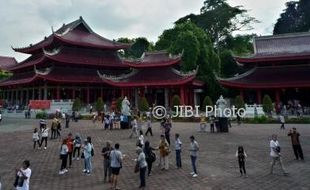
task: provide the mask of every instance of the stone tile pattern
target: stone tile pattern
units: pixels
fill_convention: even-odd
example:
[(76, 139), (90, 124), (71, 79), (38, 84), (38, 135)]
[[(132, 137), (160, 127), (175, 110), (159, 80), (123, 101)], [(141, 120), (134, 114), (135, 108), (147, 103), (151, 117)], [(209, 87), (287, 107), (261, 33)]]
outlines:
[[(170, 169), (162, 172), (158, 167), (158, 157), (154, 165), (152, 175), (147, 178), (147, 189), (154, 190), (178, 190), (189, 189), (204, 190), (261, 189), (273, 189), (302, 190), (310, 189), (310, 166), (308, 162), (310, 146), (310, 129), (308, 125), (287, 125), (286, 131), (281, 131), (278, 124), (233, 126), (228, 134), (197, 133), (198, 123), (174, 123), (171, 136), (172, 141), (170, 158)], [(78, 123), (70, 122), (70, 129), (62, 129), (63, 137), (71, 131), (74, 135), (78, 132), (84, 138), (91, 135), (95, 148), (95, 155), (93, 159), (93, 172), (91, 176), (86, 176), (82, 173), (83, 165), (83, 160), (73, 162), (73, 166), (66, 175), (59, 176), (60, 161), (59, 156), (60, 140), (48, 141), (48, 150), (32, 150), (32, 131), (29, 126), (21, 131), (0, 133), (0, 170), (1, 180), (5, 190), (11, 189), (14, 178), (15, 168), (19, 167), (23, 160), (27, 159), (31, 160), (31, 168), (33, 172), (31, 179), (30, 190), (64, 190), (68, 189), (81, 190), (96, 190), (109, 189), (110, 185), (103, 182), (103, 160), (101, 154), (101, 150), (107, 139), (120, 143), (122, 152), (126, 155), (121, 173), (119, 186), (123, 189), (129, 190), (138, 189), (139, 183), (139, 175), (133, 172), (135, 164), (133, 160), (136, 156), (135, 151), (136, 140), (127, 138), (131, 130), (119, 130), (105, 131), (98, 122), (95, 126), (91, 121), (79, 121)], [(270, 162), (269, 151), (269, 141), (272, 133), (278, 134), (282, 150), (284, 165), (291, 174), (287, 176), (282, 176), (279, 166), (275, 166), (274, 175), (269, 175)], [(289, 128), (294, 126), (301, 134), (301, 139), (304, 153), (306, 158), (306, 162), (295, 161), (290, 140), (286, 135)], [(200, 145), (198, 164), (198, 178), (193, 178), (189, 175), (191, 168), (189, 154), (189, 135), (195, 135)], [(238, 163), (235, 157), (235, 152), (238, 145), (243, 145), (248, 155), (246, 166), (249, 178), (239, 177)], [(174, 133), (179, 133), (183, 144), (182, 160), (183, 164), (183, 169), (175, 169)], [(158, 145), (160, 132), (158, 123), (153, 123), (154, 137), (146, 137), (154, 147)], [(25, 124), (23, 119), (8, 119), (5, 124), (12, 125), (37, 125), (38, 120), (29, 121)]]

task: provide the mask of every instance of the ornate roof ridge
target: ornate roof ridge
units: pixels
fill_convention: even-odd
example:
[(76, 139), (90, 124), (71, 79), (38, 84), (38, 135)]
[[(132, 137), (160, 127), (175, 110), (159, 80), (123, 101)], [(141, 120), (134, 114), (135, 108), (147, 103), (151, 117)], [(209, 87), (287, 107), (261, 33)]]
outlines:
[(192, 71), (184, 72), (181, 71), (174, 68), (171, 68), (172, 71), (176, 74), (181, 76), (186, 77), (192, 76), (197, 74), (199, 67), (198, 65), (195, 70), (194, 68)]
[(40, 70), (36, 68), (36, 65), (34, 65), (34, 72), (38, 75), (44, 75), (44, 76), (49, 74), (54, 68), (54, 66), (44, 68), (44, 70)]
[(130, 73), (118, 75), (119, 76), (113, 75), (111, 75), (101, 74), (99, 70), (97, 70), (97, 73), (99, 77), (103, 80), (109, 80), (116, 81), (116, 82), (121, 80), (124, 79), (128, 78), (138, 73), (140, 71), (137, 69), (131, 69), (132, 71)]
[(275, 39), (287, 38), (302, 37), (306, 36), (310, 36), (310, 31), (308, 32), (303, 32), (289, 33), (279, 34), (273, 35), (259, 36), (255, 36), (254, 39), (257, 40)]
[(62, 47), (60, 47), (52, 49), (52, 51), (44, 50), (46, 49), (42, 48), (43, 50), (44, 55), (51, 56), (57, 55), (62, 49)]
[(228, 78), (222, 78), (216, 75), (215, 75), (217, 80), (229, 81), (230, 80), (236, 80), (242, 78), (251, 74), (254, 72), (255, 72), (255, 70), (259, 67), (255, 67), (251, 69), (250, 70), (245, 72), (241, 74), (239, 74), (236, 76)]

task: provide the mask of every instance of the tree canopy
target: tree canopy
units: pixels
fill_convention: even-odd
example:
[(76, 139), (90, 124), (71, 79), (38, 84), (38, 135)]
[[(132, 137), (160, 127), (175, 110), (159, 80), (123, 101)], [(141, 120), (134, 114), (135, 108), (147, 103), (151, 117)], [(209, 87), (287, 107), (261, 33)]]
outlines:
[(255, 18), (248, 15), (248, 11), (241, 6), (232, 6), (227, 3), (227, 0), (205, 0), (203, 6), (200, 11), (200, 14), (194, 15), (196, 14), (191, 14), (181, 18), (175, 22), (178, 23), (182, 23), (186, 21), (190, 20), (205, 31), (210, 37), (213, 43), (216, 43), (224, 39), (233, 32), (243, 30), (248, 30), (252, 29), (251, 23), (258, 22)]
[(276, 34), (290, 33), (297, 32), (306, 32), (310, 30), (310, 1), (308, 0), (300, 0), (298, 1), (290, 1), (286, 3), (286, 9), (282, 10), (285, 11), (279, 15), (281, 16), (278, 18), (276, 23), (274, 27), (273, 33)]
[(137, 58), (141, 57), (143, 53), (147, 51), (151, 51), (153, 48), (153, 44), (150, 42), (144, 37), (139, 37), (134, 39), (124, 38), (119, 38), (117, 41), (119, 42), (132, 44), (132, 46), (124, 51), (124, 55), (122, 56), (126, 57)]

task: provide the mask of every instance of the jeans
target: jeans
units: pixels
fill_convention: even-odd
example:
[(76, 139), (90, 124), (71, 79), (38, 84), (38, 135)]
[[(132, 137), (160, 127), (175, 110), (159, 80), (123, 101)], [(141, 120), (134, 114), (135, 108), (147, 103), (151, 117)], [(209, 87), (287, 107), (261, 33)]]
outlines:
[(69, 166), (73, 165), (72, 164), (72, 152), (68, 152)]
[(87, 158), (84, 158), (85, 168), (87, 171), (88, 172), (89, 171), (90, 173), (92, 169), (91, 158), (92, 160), (91, 156)]
[(111, 173), (110, 160), (105, 159), (103, 163), (104, 165), (104, 179), (105, 181), (108, 175), (108, 177), (109, 181), (111, 178)]
[(181, 157), (181, 150), (176, 150), (176, 164), (177, 168), (182, 168)]
[(147, 160), (148, 170), (148, 175), (150, 175), (152, 168), (152, 166), (153, 162), (149, 160)]
[(239, 169), (241, 174), (244, 174), (242, 173), (246, 174), (245, 163), (244, 159), (243, 161), (238, 161), (239, 165)]
[(56, 135), (56, 129), (52, 129), (51, 132), (51, 139), (56, 139), (57, 138)]
[(73, 154), (74, 159), (75, 158), (76, 150), (77, 152), (77, 158), (80, 157), (80, 147), (74, 147)]
[(300, 144), (298, 145), (293, 145), (293, 148), (296, 159), (299, 159), (299, 157), (303, 160), (304, 159), (303, 154), (303, 152)]
[(64, 155), (60, 155), (60, 157), (62, 161), (61, 165), (61, 169), (60, 170), (66, 169), (67, 167), (67, 156), (69, 155), (66, 154)]
[(151, 126), (150, 128), (149, 126), (145, 134), (147, 137), (148, 133), (150, 133), (152, 137), (153, 135)]
[(194, 173), (197, 174), (196, 165), (197, 156), (189, 156), (191, 157), (191, 161), (192, 167)]
[(145, 180), (146, 168), (148, 167), (142, 167), (144, 168), (140, 168), (140, 187), (145, 187)]
[(41, 140), (39, 147), (41, 147), (43, 143), (44, 140), (45, 142), (45, 147), (47, 147), (47, 141), (48, 137), (42, 137)]

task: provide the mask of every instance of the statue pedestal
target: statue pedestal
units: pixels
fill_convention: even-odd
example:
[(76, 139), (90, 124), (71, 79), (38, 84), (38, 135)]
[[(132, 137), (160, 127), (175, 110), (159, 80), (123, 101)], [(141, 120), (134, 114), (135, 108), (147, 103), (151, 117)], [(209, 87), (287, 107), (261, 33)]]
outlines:
[(216, 124), (217, 132), (229, 132), (228, 123), (228, 118), (223, 117), (219, 117), (218, 119), (218, 123), (217, 121)]

